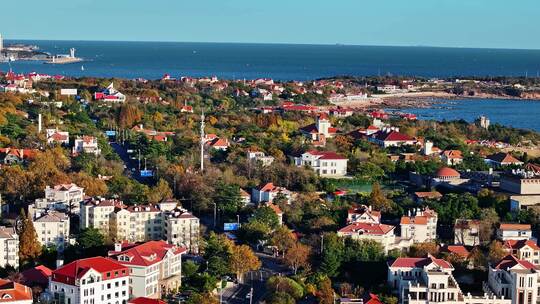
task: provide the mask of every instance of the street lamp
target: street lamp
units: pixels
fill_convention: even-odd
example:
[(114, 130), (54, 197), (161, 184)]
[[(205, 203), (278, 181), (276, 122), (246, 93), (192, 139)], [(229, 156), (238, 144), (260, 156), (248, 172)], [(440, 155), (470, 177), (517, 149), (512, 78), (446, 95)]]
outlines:
[(217, 205), (214, 201), (212, 204), (214, 205), (213, 221), (213, 225), (214, 229), (216, 228), (216, 224), (217, 210)]

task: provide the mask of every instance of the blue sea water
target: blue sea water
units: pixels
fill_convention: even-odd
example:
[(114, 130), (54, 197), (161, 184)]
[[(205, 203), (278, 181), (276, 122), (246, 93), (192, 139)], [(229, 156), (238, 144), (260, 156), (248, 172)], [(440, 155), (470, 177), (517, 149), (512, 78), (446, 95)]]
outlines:
[[(6, 43), (20, 42), (37, 45), (44, 51), (56, 54), (67, 54), (70, 47), (76, 48), (78, 56), (84, 58), (86, 62), (67, 65), (46, 65), (39, 62), (18, 62), (10, 63), (16, 72), (36, 72), (74, 76), (86, 76), (157, 79), (167, 72), (174, 77), (185, 76), (212, 76), (233, 79), (268, 77), (280, 80), (305, 80), (342, 75), (362, 76), (367, 75), (400, 75), (434, 77), (457, 76), (517, 76), (522, 75), (536, 76), (540, 68), (540, 50), (470, 49), (462, 48), (408, 47), (328, 45), (251, 44), (217, 43), (136, 42), (62, 41), (6, 41)], [(0, 63), (0, 70), (6, 70), (10, 67), (5, 63)], [(85, 71), (80, 70), (83, 64)]]
[[(330, 45), (252, 44), (217, 43), (134, 42), (63, 41), (6, 41), (6, 43), (21, 43), (37, 45), (43, 51), (55, 54), (67, 54), (71, 47), (77, 48), (77, 57), (82, 57), (85, 61), (81, 63), (62, 65), (50, 65), (39, 62), (22, 61), (0, 64), (0, 72), (10, 68), (19, 73), (35, 72), (79, 77), (84, 76), (157, 79), (167, 72), (173, 77), (188, 76), (198, 77), (215, 75), (221, 78), (235, 79), (268, 77), (280, 80), (306, 80), (343, 75), (363, 76), (368, 75), (399, 75), (433, 77), (466, 76), (536, 76), (540, 68), (540, 50), (473, 49), (461, 48), (409, 47)], [(411, 109), (422, 119), (465, 119), (472, 122), (480, 113), (489, 116), (492, 121), (506, 125), (540, 131), (540, 102), (523, 101), (465, 99), (446, 101), (441, 106), (433, 109)]]
[(435, 100), (436, 104), (431, 108), (407, 109), (404, 111), (416, 114), (419, 119), (440, 121), (445, 120), (456, 120), (463, 119), (469, 122), (473, 122), (479, 115), (485, 115), (490, 119), (492, 124), (497, 123), (518, 128), (534, 130), (540, 132), (540, 101), (526, 100), (486, 99), (459, 99), (457, 100)]

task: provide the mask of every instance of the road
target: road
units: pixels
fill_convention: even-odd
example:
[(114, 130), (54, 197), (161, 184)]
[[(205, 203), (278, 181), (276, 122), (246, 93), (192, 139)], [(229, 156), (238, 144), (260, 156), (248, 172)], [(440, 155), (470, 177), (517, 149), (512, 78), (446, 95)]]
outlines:
[(259, 270), (246, 273), (244, 276), (244, 284), (239, 284), (230, 288), (224, 289), (222, 297), (223, 301), (222, 303), (235, 304), (249, 304), (250, 300), (248, 295), (250, 291), (253, 287), (253, 295), (252, 304), (261, 303), (266, 295), (267, 291), (265, 283), (268, 278), (274, 275), (285, 275), (290, 273), (290, 270), (286, 267), (280, 264), (278, 259), (263, 253), (256, 253), (263, 264)]
[(141, 183), (147, 183), (151, 181), (151, 178), (147, 178), (141, 177), (138, 173), (139, 167), (138, 160), (130, 159), (130, 155), (127, 153), (127, 149), (119, 143), (115, 142), (110, 142), (111, 146), (121, 159), (126, 167), (125, 175), (136, 180)]

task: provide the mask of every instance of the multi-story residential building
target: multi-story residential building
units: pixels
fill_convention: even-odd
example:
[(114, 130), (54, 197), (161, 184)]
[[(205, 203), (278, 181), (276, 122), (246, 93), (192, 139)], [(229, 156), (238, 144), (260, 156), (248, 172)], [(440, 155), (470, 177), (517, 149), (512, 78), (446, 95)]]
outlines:
[(531, 225), (527, 224), (500, 223), (497, 232), (497, 238), (502, 241), (515, 240), (527, 240), (532, 238), (532, 234)]
[(437, 221), (438, 217), (436, 212), (427, 208), (423, 210), (417, 209), (414, 215), (403, 216), (400, 223), (401, 227), (401, 237), (407, 239), (412, 239), (413, 243), (418, 243), (430, 241), (435, 240), (437, 236), (436, 231), (437, 225)]
[(521, 195), (540, 195), (540, 175), (529, 172), (521, 172), (521, 174), (516, 172), (516, 174), (505, 174), (501, 176), (500, 187), (502, 190), (514, 193)]
[(398, 258), (388, 264), (388, 284), (394, 293), (398, 295), (400, 304), (425, 304), (434, 303), (457, 304), (510, 304), (510, 300), (494, 295), (492, 290), (490, 290), (487, 284), (484, 284), (484, 294), (479, 296), (474, 296), (470, 294), (464, 295), (460, 288), (452, 273), (454, 269), (452, 265), (444, 260), (435, 258), (429, 255), (427, 257), (419, 258)]
[(105, 235), (109, 235), (110, 227), (110, 222), (111, 216), (115, 210), (115, 208), (126, 208), (122, 201), (111, 199), (112, 200), (107, 200), (103, 198), (99, 198), (95, 199), (93, 198), (88, 200), (81, 202), (80, 213), (80, 228), (94, 228), (98, 229), (104, 233)]
[(33, 224), (38, 237), (38, 240), (42, 246), (49, 246), (54, 245), (60, 253), (62, 252), (69, 240), (70, 222), (69, 218), (67, 214), (55, 211), (48, 211), (44, 213), (36, 212), (32, 218)]
[(454, 244), (469, 246), (476, 246), (480, 244), (480, 221), (478, 220), (460, 219), (456, 219), (454, 226)]
[(132, 242), (155, 240), (159, 239), (163, 236), (162, 229), (163, 226), (162, 213), (158, 208), (152, 205), (137, 205), (124, 208), (116, 208), (114, 212), (110, 215), (110, 220), (109, 227), (111, 237), (115, 240), (125, 240)]
[(268, 183), (252, 189), (252, 202), (257, 204), (263, 202), (272, 202), (276, 197), (281, 196), (285, 198), (286, 200), (290, 202), (292, 196), (292, 192), (287, 189), (283, 187), (276, 186), (272, 183)]
[(94, 100), (99, 101), (111, 102), (116, 103), (122, 103), (126, 100), (126, 96), (118, 91), (114, 88), (114, 83), (111, 83), (108, 87), (100, 92), (95, 92), (94, 95)]
[(488, 278), (488, 282), (495, 295), (511, 299), (511, 304), (533, 304), (537, 303), (538, 297), (538, 289), (539, 271), (534, 265), (527, 261), (519, 259), (512, 255), (505, 257), (497, 263), (489, 266)]
[(117, 261), (130, 269), (130, 295), (133, 297), (138, 297), (159, 298), (163, 295), (177, 290), (181, 284), (181, 256), (186, 252), (186, 248), (168, 244), (166, 241), (151, 241), (141, 244), (115, 244), (115, 252), (110, 253)]
[(453, 165), (457, 165), (463, 162), (463, 156), (461, 151), (459, 150), (444, 150), (441, 155), (441, 159), (445, 164), (449, 166)]
[(531, 240), (509, 240), (504, 243), (504, 247), (508, 250), (509, 254), (514, 256), (520, 260), (524, 260), (536, 266), (540, 266), (540, 247), (536, 243)]
[(72, 184), (60, 184), (53, 187), (47, 186), (45, 189), (45, 198), (41, 199), (36, 199), (34, 207), (37, 209), (51, 209), (55, 210), (71, 212), (71, 213), (78, 214), (80, 210), (80, 204), (84, 199), (84, 188), (80, 187), (75, 184), (71, 183)]
[(0, 279), (0, 303), (5, 304), (33, 304), (33, 299), (32, 290), (31, 288), (16, 282), (11, 281), (2, 279)]
[(168, 243), (187, 248), (189, 252), (195, 253), (199, 253), (199, 242), (200, 224), (199, 219), (183, 209), (179, 208), (164, 214), (163, 223), (164, 227), (163, 234), (163, 238), (167, 240)]
[(199, 228), (200, 224), (199, 219), (184, 209), (177, 207), (179, 202), (167, 200), (155, 206), (145, 205), (125, 206), (122, 202), (116, 200), (92, 199), (81, 203), (81, 228), (85, 228), (92, 227), (101, 230), (103, 234), (115, 241), (141, 242), (153, 240), (160, 240), (164, 239), (172, 244), (186, 247), (191, 252), (198, 253)]
[(96, 137), (90, 136), (84, 136), (80, 137), (77, 137), (74, 141), (74, 145), (72, 149), (72, 154), (85, 153), (98, 155), (101, 153), (101, 149), (99, 147), (98, 142)]
[(5, 267), (8, 265), (12, 266), (15, 268), (19, 268), (19, 238), (17, 233), (14, 228), (8, 227), (0, 226), (0, 267)]
[(246, 154), (247, 154), (247, 158), (252, 162), (261, 164), (263, 166), (268, 166), (272, 164), (274, 160), (274, 157), (270, 156), (266, 156), (264, 152), (252, 149), (249, 149)]
[(127, 303), (130, 296), (129, 291), (130, 269), (119, 262), (110, 258), (98, 257), (77, 260), (63, 266), (53, 271), (52, 275), (49, 282), (49, 291), (54, 295), (55, 303), (70, 304), (116, 304)]
[(304, 153), (299, 157), (295, 157), (295, 164), (298, 166), (308, 166), (312, 168), (316, 173), (323, 177), (341, 177), (347, 175), (347, 165), (348, 159), (345, 157), (334, 152), (312, 150)]
[(358, 223), (379, 224), (381, 219), (381, 215), (380, 211), (373, 211), (371, 206), (360, 205), (359, 207), (348, 209), (347, 224)]

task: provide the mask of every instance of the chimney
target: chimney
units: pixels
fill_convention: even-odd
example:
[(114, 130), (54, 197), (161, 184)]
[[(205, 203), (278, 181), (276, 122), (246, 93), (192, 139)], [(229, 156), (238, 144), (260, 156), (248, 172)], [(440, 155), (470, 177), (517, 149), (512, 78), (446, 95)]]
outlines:
[(59, 257), (56, 261), (56, 267), (57, 269), (63, 266), (64, 264), (64, 260), (60, 258)]
[(122, 244), (120, 243), (115, 243), (114, 246), (114, 251), (117, 252), (121, 252), (122, 250)]

